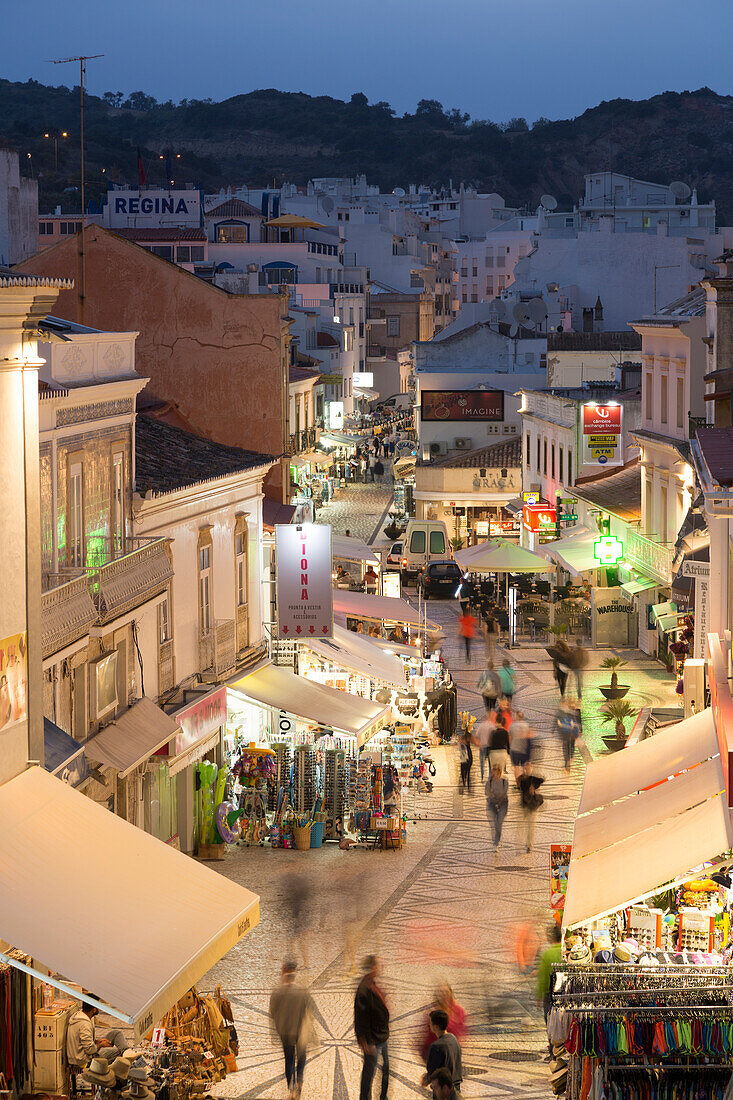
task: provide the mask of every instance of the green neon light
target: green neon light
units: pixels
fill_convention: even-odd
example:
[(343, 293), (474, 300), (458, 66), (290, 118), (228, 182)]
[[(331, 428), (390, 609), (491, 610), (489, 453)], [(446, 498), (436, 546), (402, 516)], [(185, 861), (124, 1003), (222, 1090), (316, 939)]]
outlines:
[(594, 557), (598, 560), (599, 564), (604, 566), (615, 565), (623, 558), (624, 550), (624, 544), (614, 536), (610, 535), (606, 535), (601, 537), (594, 542)]

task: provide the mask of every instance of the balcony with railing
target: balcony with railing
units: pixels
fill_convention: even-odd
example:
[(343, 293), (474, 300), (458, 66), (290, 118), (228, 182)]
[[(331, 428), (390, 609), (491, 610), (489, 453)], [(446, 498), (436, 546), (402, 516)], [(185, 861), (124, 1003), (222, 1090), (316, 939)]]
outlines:
[(236, 625), (234, 619), (215, 620), (212, 629), (199, 633), (199, 665), (202, 678), (208, 680), (217, 680), (234, 670), (236, 663)]
[(315, 427), (311, 427), (290, 435), (290, 453), (291, 455), (304, 453), (314, 448), (318, 442), (320, 435), (320, 430)]
[(372, 343), (370, 343), (367, 350), (367, 358), (386, 358), (386, 346)]
[[(53, 610), (54, 619), (64, 618), (61, 609), (65, 597), (57, 591), (76, 581), (75, 587), (70, 589), (69, 604), (78, 605), (80, 616), (82, 603), (88, 606), (78, 595), (85, 586), (94, 612), (93, 620), (99, 625), (106, 625), (116, 618), (133, 610), (164, 592), (173, 574), (173, 569), (166, 551), (167, 538), (88, 537), (82, 549), (83, 565), (60, 568), (43, 574), (43, 609)], [(49, 619), (49, 631), (57, 635), (61, 629), (60, 622), (51, 627)]]
[(629, 526), (624, 525), (625, 529), (622, 536), (625, 544), (624, 556), (626, 560), (634, 564), (666, 584), (671, 584), (673, 575), (673, 564), (675, 549), (673, 545), (668, 545), (655, 541)]
[(89, 583), (86, 574), (82, 573), (70, 579), (50, 574), (44, 577), (44, 590), (42, 594), (42, 617), (41, 626), (43, 659), (82, 639), (97, 620), (97, 613), (89, 589)]
[(159, 644), (158, 663), (158, 693), (163, 694), (171, 690), (175, 685), (174, 658), (174, 650), (172, 638)]

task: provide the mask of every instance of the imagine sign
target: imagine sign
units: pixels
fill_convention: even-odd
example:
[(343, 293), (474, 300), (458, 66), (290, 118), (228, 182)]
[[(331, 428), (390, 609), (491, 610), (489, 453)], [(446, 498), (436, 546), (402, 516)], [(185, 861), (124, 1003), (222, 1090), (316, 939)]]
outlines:
[(504, 420), (504, 392), (500, 390), (462, 390), (456, 391), (434, 390), (422, 390), (421, 395), (421, 419), (425, 422), (473, 422), (500, 421)]

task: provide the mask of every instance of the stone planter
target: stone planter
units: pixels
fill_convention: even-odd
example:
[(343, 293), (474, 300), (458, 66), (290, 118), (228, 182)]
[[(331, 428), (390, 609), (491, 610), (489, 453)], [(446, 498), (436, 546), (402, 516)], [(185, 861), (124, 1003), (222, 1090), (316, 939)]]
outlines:
[(615, 687), (607, 686), (599, 686), (599, 690), (607, 701), (609, 701), (623, 698), (630, 689), (630, 685), (619, 685)]
[(621, 738), (615, 735), (611, 735), (609, 736), (603, 736), (604, 743), (609, 750), (609, 751), (614, 752), (624, 749), (627, 742), (627, 737)]

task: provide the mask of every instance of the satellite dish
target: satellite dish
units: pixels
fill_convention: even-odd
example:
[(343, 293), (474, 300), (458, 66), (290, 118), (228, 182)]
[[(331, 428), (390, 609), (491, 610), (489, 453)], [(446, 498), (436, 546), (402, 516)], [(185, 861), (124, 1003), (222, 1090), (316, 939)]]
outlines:
[(542, 298), (537, 297), (527, 302), (525, 306), (527, 312), (531, 320), (536, 324), (541, 324), (547, 318), (548, 312), (547, 306)]
[(556, 198), (549, 194), (543, 194), (540, 199), (541, 204), (546, 210), (551, 211), (555, 210), (558, 206), (558, 202)]
[(519, 326), (515, 323), (511, 325), (509, 333), (510, 337), (513, 338), (517, 336), (519, 330)]
[(401, 187), (397, 187), (393, 189), (393, 195), (397, 197), (404, 197), (406, 194), (405, 189)]
[(677, 201), (683, 202), (690, 197), (691, 193), (690, 187), (682, 181), (674, 181), (669, 185), (672, 193)]
[(326, 197), (321, 200), (321, 205), (323, 210), (326, 214), (330, 214), (334, 208), (334, 201), (331, 197)]
[(524, 325), (531, 319), (529, 311), (523, 302), (518, 302), (513, 308), (512, 313), (514, 320), (520, 325)]

